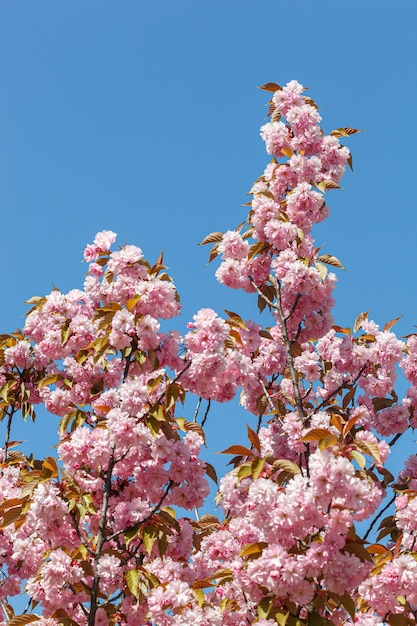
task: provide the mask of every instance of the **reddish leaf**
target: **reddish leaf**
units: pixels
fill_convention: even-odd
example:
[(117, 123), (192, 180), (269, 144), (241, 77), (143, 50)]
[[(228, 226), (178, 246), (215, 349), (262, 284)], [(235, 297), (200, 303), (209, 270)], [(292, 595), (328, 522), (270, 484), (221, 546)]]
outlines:
[(367, 311), (359, 314), (356, 318), (353, 327), (353, 332), (355, 333), (358, 331), (361, 326), (362, 322), (366, 321), (368, 319), (369, 311)]
[(255, 431), (251, 429), (249, 425), (247, 425), (248, 437), (250, 441), (259, 454), (261, 453), (261, 445), (260, 440), (258, 435)]
[(242, 456), (254, 456), (254, 452), (247, 448), (241, 445), (233, 445), (226, 449), (218, 453), (221, 454), (230, 454)]
[(277, 84), (273, 82), (268, 82), (263, 85), (258, 87), (259, 89), (270, 92), (274, 92), (282, 90), (282, 87), (281, 87)]

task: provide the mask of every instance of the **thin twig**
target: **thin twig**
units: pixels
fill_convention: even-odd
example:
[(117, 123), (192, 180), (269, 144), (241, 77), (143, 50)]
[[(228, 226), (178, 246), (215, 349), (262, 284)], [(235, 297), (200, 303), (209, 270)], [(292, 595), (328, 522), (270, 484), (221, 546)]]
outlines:
[(394, 495), (387, 505), (380, 510), (371, 523), (368, 529), (363, 538), (364, 542), (366, 540), (369, 534), (376, 523), (377, 521), (390, 506), (394, 503), (396, 495)]
[(194, 422), (196, 423), (197, 421), (198, 414), (201, 403), (202, 397), (201, 399), (201, 395), (198, 399), (195, 411), (194, 410), (193, 421)]
[(11, 429), (12, 421), (14, 414), (16, 410), (14, 406), (10, 407), (10, 412), (8, 415), (7, 425), (6, 430), (6, 436), (4, 448), (3, 459), (3, 463), (7, 463), (8, 451), (8, 449), (10, 441)]
[(208, 416), (208, 414), (210, 410), (211, 405), (211, 401), (212, 400), (208, 399), (207, 407), (201, 424), (201, 427), (204, 427), (206, 421)]
[[(275, 412), (276, 408), (273, 403), (272, 399), (269, 394), (264, 382), (261, 376), (259, 376), (259, 381), (263, 389), (265, 396), (270, 407), (272, 412)], [(277, 415), (279, 421), (282, 426), (284, 424), (280, 415)], [(259, 432), (260, 424), (259, 422), (259, 427), (257, 430), (257, 434)], [(262, 419), (262, 416), (259, 416), (259, 421)]]

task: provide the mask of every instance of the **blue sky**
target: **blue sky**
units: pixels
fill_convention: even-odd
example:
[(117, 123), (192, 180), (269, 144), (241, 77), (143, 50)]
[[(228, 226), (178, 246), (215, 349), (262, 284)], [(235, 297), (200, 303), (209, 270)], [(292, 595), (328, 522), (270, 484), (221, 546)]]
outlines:
[[(271, 80), (283, 84), (294, 78), (305, 84), (320, 107), (325, 131), (344, 125), (367, 129), (347, 142), (353, 153), (354, 172), (345, 174), (342, 190), (329, 193), (330, 218), (316, 230), (316, 239), (325, 252), (338, 256), (349, 271), (338, 273), (336, 323), (351, 326), (358, 312), (369, 310), (379, 324), (404, 313), (397, 327), (401, 335), (412, 331), (417, 323), (416, 264), (416, 113), (417, 3), (367, 0), (287, 0), (87, 0), (4, 0), (0, 5), (0, 201), (2, 220), (1, 263), (3, 303), (0, 314), (1, 332), (8, 332), (23, 324), (24, 299), (50, 292), (53, 284), (65, 291), (82, 285), (85, 268), (81, 262), (83, 248), (100, 229), (111, 229), (119, 234), (119, 241), (140, 245), (149, 260), (154, 260), (162, 249), (184, 305), (180, 328), (203, 306), (239, 311), (246, 318), (255, 310), (255, 299), (219, 286), (214, 277), (214, 265), (207, 266), (207, 249), (196, 246), (208, 232), (235, 228), (245, 218), (246, 193), (268, 160), (258, 131), (265, 119), (267, 95), (255, 87)], [(246, 417), (230, 406), (212, 410), (208, 431), (211, 446), (218, 450), (244, 439)], [(51, 418), (42, 418), (42, 435), (53, 428)], [(37, 446), (41, 440), (30, 428), (27, 436)]]

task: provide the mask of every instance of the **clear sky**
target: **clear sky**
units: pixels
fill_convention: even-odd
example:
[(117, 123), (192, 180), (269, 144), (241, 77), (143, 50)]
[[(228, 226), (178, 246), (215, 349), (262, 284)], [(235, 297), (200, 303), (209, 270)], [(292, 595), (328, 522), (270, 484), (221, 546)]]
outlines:
[[(115, 0), (2, 0), (0, 4), (0, 198), (2, 234), (0, 252), (3, 303), (0, 313), (1, 332), (8, 332), (23, 324), (24, 299), (50, 292), (53, 284), (63, 291), (82, 286), (85, 267), (81, 262), (83, 248), (100, 229), (117, 231), (120, 241), (139, 245), (152, 262), (162, 249), (182, 299), (183, 314), (177, 325), (181, 329), (200, 307), (235, 310), (249, 318), (256, 301), (215, 284), (214, 265), (207, 266), (207, 249), (196, 246), (208, 232), (235, 228), (246, 216), (246, 193), (268, 161), (258, 130), (265, 120), (267, 95), (255, 87), (269, 81), (283, 84), (295, 78), (306, 86), (320, 107), (325, 131), (347, 125), (367, 130), (347, 142), (352, 151), (354, 171), (344, 176), (343, 191), (329, 192), (330, 218), (315, 231), (324, 252), (338, 256), (349, 271), (338, 273), (336, 320), (339, 325), (352, 325), (357, 313), (368, 309), (379, 324), (405, 313), (397, 328), (401, 334), (412, 332), (417, 321), (416, 263), (416, 203), (417, 1), (353, 0)], [(210, 446), (218, 450), (243, 439), (245, 418), (231, 405), (211, 414), (209, 428)], [(44, 421), (41, 429), (51, 429), (51, 421)]]

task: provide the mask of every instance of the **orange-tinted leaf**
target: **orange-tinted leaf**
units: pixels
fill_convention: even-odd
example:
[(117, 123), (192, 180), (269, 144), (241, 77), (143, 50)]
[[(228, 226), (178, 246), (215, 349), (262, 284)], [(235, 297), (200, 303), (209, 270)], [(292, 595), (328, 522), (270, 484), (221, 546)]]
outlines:
[(52, 478), (57, 476), (58, 474), (58, 469), (56, 461), (54, 458), (49, 456), (48, 458), (47, 456), (43, 462), (43, 467), (49, 472), (50, 472)]
[(126, 301), (126, 307), (129, 312), (130, 312), (134, 309), (140, 298), (140, 296), (141, 295), (137, 294), (135, 296)]
[(227, 321), (231, 322), (234, 325), (239, 327), (240, 328), (247, 330), (247, 327), (245, 323), (242, 319), (238, 314), (231, 311), (229, 311), (225, 309), (225, 313), (229, 316), (230, 320)]
[(40, 619), (40, 615), (30, 614), (25, 614), (27, 615), (22, 615), (14, 617), (9, 621), (7, 622), (8, 626), (23, 626), (27, 624), (31, 623)]
[(41, 388), (45, 386), (50, 384), (54, 384), (58, 381), (63, 380), (63, 376), (60, 374), (51, 374), (53, 375), (48, 375), (43, 378), (37, 385)]
[(203, 245), (222, 241), (223, 237), (223, 233), (221, 232), (213, 232), (211, 233), (205, 237), (199, 245)]
[(252, 259), (255, 255), (265, 253), (269, 250), (269, 244), (265, 242), (258, 241), (256, 242), (250, 246), (248, 254), (248, 260)]
[(386, 547), (380, 544), (372, 544), (368, 546), (367, 545), (366, 550), (371, 554), (378, 554), (380, 555), (385, 554), (388, 552), (391, 554), (387, 549)]
[(329, 430), (322, 428), (313, 428), (304, 435), (300, 440), (304, 442), (317, 441), (321, 439), (324, 439), (329, 436), (333, 434)]
[(261, 556), (262, 553), (264, 549), (268, 544), (265, 542), (256, 542), (247, 545), (240, 551), (239, 555), (240, 557), (249, 556), (256, 557)]
[(280, 111), (278, 108), (274, 108), (272, 112), (271, 121), (272, 122), (279, 122), (282, 116)]
[(340, 268), (341, 269), (345, 269), (345, 268), (338, 258), (332, 255), (326, 254), (324, 254), (317, 257), (318, 260), (329, 265)]
[(337, 129), (330, 132), (330, 135), (335, 137), (339, 137), (348, 136), (359, 133), (364, 132), (364, 129), (357, 129), (350, 127), (340, 127), (342, 128), (337, 128)]
[(317, 184), (316, 186), (320, 191), (324, 192), (329, 189), (341, 189), (341, 187), (335, 181), (331, 180), (324, 180)]
[(332, 446), (340, 444), (339, 443), (339, 441), (335, 435), (332, 434), (321, 440), (319, 442), (319, 449), (323, 451), (324, 450)]
[(251, 429), (249, 425), (247, 425), (248, 437), (250, 441), (260, 455), (261, 449), (261, 445), (260, 440), (258, 435), (255, 431)]
[(259, 89), (270, 92), (274, 92), (282, 90), (282, 87), (279, 85), (273, 82), (268, 82), (261, 86), (258, 86)]
[(361, 326), (362, 322), (366, 321), (368, 319), (369, 311), (367, 311), (359, 314), (356, 318), (353, 327), (353, 332), (355, 333), (358, 331)]
[(361, 451), (370, 456), (376, 461), (379, 466), (381, 463), (381, 459), (379, 447), (376, 443), (364, 440), (359, 440), (355, 439), (355, 444)]
[(383, 331), (388, 331), (403, 317), (401, 316), (398, 317), (393, 319), (386, 323), (383, 328)]
[(303, 96), (306, 103), (313, 107), (314, 108), (318, 110), (319, 110), (319, 108), (315, 101), (310, 97), (306, 96)]
[(218, 244), (215, 244), (211, 250), (209, 254), (209, 259), (208, 263), (209, 263), (215, 259), (218, 255)]
[(214, 515), (212, 514), (205, 514), (203, 515), (202, 515), (199, 521), (199, 525), (208, 526), (215, 525), (219, 525), (220, 523), (219, 519)]
[(292, 149), (288, 146), (285, 147), (281, 149), (281, 153), (285, 156), (289, 157), (290, 158), (292, 157), (293, 153)]
[(334, 330), (337, 332), (344, 334), (351, 335), (351, 329), (348, 327), (341, 327), (337, 325), (333, 325), (332, 328)]
[(218, 453), (221, 454), (230, 454), (242, 456), (254, 456), (254, 452), (251, 450), (241, 445), (233, 445), (231, 446), (225, 450), (224, 450)]

